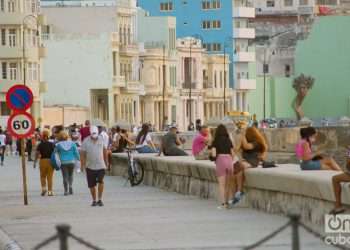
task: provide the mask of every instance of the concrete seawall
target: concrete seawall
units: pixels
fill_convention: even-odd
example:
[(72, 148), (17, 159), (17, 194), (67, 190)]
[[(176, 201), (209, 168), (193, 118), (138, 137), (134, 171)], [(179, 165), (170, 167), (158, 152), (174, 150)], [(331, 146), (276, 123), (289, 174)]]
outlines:
[[(244, 205), (270, 213), (287, 215), (288, 213), (295, 212), (301, 214), (302, 221), (318, 226), (323, 225), (324, 221), (324, 215), (333, 208), (334, 198), (331, 182), (331, 177), (338, 173), (334, 171), (301, 171), (297, 165), (287, 164), (271, 169), (261, 169), (263, 168), (250, 169), (246, 171), (246, 180)], [(209, 161), (196, 161), (191, 157), (164, 157), (136, 154), (135, 157), (145, 168), (145, 173), (144, 184), (146, 185), (158, 187), (167, 191), (196, 196), (205, 199), (217, 199), (217, 182), (214, 163)], [(113, 157), (112, 175), (121, 176), (126, 176), (127, 170), (127, 159), (125, 154), (115, 154)], [(350, 191), (347, 185), (343, 190), (343, 199), (345, 204), (350, 208)]]

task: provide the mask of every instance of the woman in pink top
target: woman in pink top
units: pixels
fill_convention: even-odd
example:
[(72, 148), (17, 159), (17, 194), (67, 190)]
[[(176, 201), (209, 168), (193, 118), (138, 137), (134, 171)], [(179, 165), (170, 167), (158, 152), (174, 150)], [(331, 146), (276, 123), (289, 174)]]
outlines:
[(300, 161), (300, 166), (302, 170), (332, 170), (341, 171), (340, 167), (333, 158), (320, 155), (313, 155), (312, 150), (312, 145), (316, 140), (317, 133), (314, 127), (308, 127), (306, 128), (301, 128), (300, 131), (301, 139), (296, 146), (296, 154)]

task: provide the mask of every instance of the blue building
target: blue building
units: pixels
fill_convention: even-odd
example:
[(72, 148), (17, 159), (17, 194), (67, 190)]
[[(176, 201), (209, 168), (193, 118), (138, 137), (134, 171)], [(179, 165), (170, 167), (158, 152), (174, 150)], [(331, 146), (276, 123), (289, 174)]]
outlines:
[(255, 30), (249, 27), (249, 18), (255, 18), (255, 10), (247, 0), (138, 0), (138, 6), (148, 11), (151, 16), (175, 16), (177, 19), (177, 38), (194, 37), (202, 40), (203, 47), (210, 53), (223, 54), (224, 52), (230, 55), (230, 86), (237, 90), (233, 99), (235, 110), (245, 111), (249, 111), (249, 107), (246, 101), (246, 91), (256, 88), (256, 82), (249, 73), (249, 63), (255, 62), (255, 54), (254, 49), (249, 46), (249, 40), (255, 38)]

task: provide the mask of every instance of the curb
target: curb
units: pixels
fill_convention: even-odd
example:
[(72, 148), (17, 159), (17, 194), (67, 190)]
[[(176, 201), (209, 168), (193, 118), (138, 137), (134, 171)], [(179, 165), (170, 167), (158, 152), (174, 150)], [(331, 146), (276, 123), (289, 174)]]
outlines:
[(0, 250), (22, 250), (22, 248), (18, 245), (16, 241), (11, 239), (6, 232), (5, 233), (1, 227), (0, 228)]

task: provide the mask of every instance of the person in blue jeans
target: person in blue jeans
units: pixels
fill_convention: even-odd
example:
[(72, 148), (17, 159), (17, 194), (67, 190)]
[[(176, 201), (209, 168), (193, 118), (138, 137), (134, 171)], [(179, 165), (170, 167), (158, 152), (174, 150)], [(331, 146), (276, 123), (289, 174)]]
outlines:
[(157, 153), (158, 151), (155, 146), (150, 135), (149, 130), (149, 125), (143, 123), (141, 131), (138, 134), (136, 138), (136, 149), (138, 152), (139, 153)]
[(76, 161), (80, 161), (80, 156), (75, 142), (68, 140), (69, 137), (67, 132), (63, 131), (61, 131), (58, 136), (59, 141), (56, 145), (55, 149), (59, 156), (61, 163), (61, 169), (63, 178), (64, 194), (66, 197), (69, 193), (71, 195), (73, 194), (73, 190), (72, 186), (73, 182), (73, 177)]

